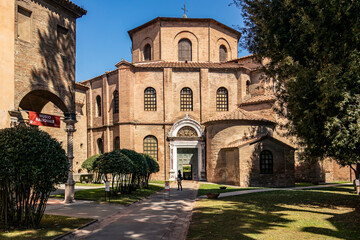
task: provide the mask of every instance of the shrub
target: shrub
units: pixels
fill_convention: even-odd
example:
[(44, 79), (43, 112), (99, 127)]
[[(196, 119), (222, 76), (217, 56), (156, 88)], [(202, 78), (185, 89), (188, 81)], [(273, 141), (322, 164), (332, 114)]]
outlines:
[(47, 133), (34, 127), (20, 126), (13, 128), (9, 128), (0, 130), (0, 208), (1, 214), (0, 219), (0, 223), (3, 228), (23, 226), (28, 227), (33, 227), (39, 224), (45, 210), (47, 201), (51, 191), (53, 191), (56, 184), (66, 181), (69, 169), (69, 163), (64, 151), (59, 143)]
[(93, 181), (96, 182), (100, 182), (101, 175), (99, 175), (98, 171), (93, 167), (94, 161), (102, 154), (97, 154), (90, 157), (83, 162), (81, 167), (87, 170), (88, 173), (92, 173), (94, 174)]
[(100, 175), (102, 175), (105, 181), (112, 181), (112, 194), (115, 195), (120, 192), (125, 193), (132, 191), (130, 187), (132, 174), (135, 169), (133, 162), (127, 156), (123, 154), (119, 151), (111, 151), (113, 152), (106, 153), (100, 156), (95, 160), (94, 164), (94, 168), (98, 169)]
[(145, 187), (148, 188), (148, 183), (150, 179), (151, 174), (154, 173), (159, 172), (159, 166), (157, 162), (154, 158), (147, 154), (142, 154), (146, 161), (149, 168), (148, 174), (147, 174), (145, 183)]
[(143, 187), (145, 184), (146, 178), (148, 174), (149, 170), (149, 168), (147, 162), (144, 157), (140, 154), (132, 150), (126, 149), (120, 149), (122, 150), (117, 150), (119, 151), (131, 159), (135, 166), (135, 170), (132, 176), (131, 184), (134, 189)]

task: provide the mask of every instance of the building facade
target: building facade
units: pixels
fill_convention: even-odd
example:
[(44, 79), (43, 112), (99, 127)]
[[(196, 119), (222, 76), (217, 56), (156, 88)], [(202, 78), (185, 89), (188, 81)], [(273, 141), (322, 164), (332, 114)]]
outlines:
[(265, 81), (258, 64), (254, 62), (251, 56), (237, 59), (238, 45), (240, 33), (212, 19), (170, 18), (159, 17), (128, 32), (132, 42), (132, 63), (123, 60), (117, 64), (115, 70), (80, 83), (87, 86), (88, 156), (123, 148), (133, 149), (138, 152), (145, 152), (157, 159), (161, 170), (154, 178), (174, 180), (179, 169), (183, 173), (185, 179), (204, 180), (233, 184), (243, 186), (289, 186), (294, 185), (294, 148), (276, 133), (276, 118), (271, 108), (274, 101), (271, 84)]

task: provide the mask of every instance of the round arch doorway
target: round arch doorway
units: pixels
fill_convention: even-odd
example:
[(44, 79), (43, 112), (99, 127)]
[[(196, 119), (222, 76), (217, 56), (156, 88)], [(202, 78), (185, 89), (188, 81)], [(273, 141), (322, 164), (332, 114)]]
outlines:
[(206, 180), (205, 161), (205, 152), (204, 131), (200, 124), (196, 121), (190, 118), (187, 114), (185, 117), (174, 124), (171, 129), (168, 135), (168, 139), (170, 143), (170, 175), (169, 180), (176, 180), (178, 170), (180, 170), (185, 180)]

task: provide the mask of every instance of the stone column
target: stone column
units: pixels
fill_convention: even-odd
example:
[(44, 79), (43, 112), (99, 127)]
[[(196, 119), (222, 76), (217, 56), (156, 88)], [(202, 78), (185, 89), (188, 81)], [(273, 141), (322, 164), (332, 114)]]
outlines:
[(74, 190), (75, 182), (73, 178), (73, 158), (74, 160), (73, 153), (73, 133), (76, 131), (75, 126), (76, 120), (72, 118), (68, 118), (70, 119), (65, 119), (64, 121), (66, 124), (67, 140), (67, 154), (69, 162), (69, 170), (68, 179), (66, 183), (65, 184), (65, 197), (64, 202), (67, 203), (73, 203), (74, 201)]

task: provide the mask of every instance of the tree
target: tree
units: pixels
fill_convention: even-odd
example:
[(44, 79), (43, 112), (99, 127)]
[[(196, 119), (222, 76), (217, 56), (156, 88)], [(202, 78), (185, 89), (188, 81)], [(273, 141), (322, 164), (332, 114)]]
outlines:
[(93, 175), (93, 181), (96, 182), (100, 182), (101, 175), (99, 173), (96, 168), (93, 167), (93, 165), (96, 159), (101, 156), (101, 154), (97, 154), (88, 158), (83, 162), (81, 167), (87, 170), (88, 173), (92, 173)]
[(145, 187), (148, 188), (148, 184), (150, 179), (151, 174), (154, 173), (159, 172), (159, 166), (156, 160), (151, 156), (147, 154), (144, 153), (142, 154), (146, 161), (149, 168), (148, 171), (145, 181)]
[[(115, 195), (120, 192), (123, 193), (129, 193), (132, 189), (130, 188), (132, 175), (135, 169), (135, 166), (131, 160), (131, 159), (117, 150), (104, 154), (96, 158), (95, 162), (93, 164), (93, 169), (97, 169), (100, 175), (103, 176), (104, 180), (107, 181), (111, 180), (112, 184), (112, 194)], [(108, 179), (108, 175), (110, 175), (112, 179)]]
[(51, 191), (53, 191), (56, 184), (66, 181), (69, 169), (69, 165), (67, 157), (59, 142), (45, 132), (34, 127), (18, 126), (19, 127), (4, 129), (0, 130), (0, 209), (1, 213), (0, 218), (0, 225), (5, 228), (22, 226), (29, 227), (33, 227), (39, 224), (45, 210), (47, 201)]
[[(355, 173), (357, 179), (359, 179), (360, 169), (360, 53), (360, 2), (353, 0), (237, 0), (233, 3), (242, 9), (245, 25), (242, 44), (246, 46), (260, 62), (267, 58), (271, 61), (263, 66), (268, 76), (278, 81), (277, 86), (279, 113), (289, 120), (287, 125), (289, 133), (297, 136), (301, 145), (305, 147), (304, 155), (309, 159), (321, 159), (327, 157), (335, 158), (338, 164), (351, 166)], [(350, 165), (356, 164), (356, 169)]]

